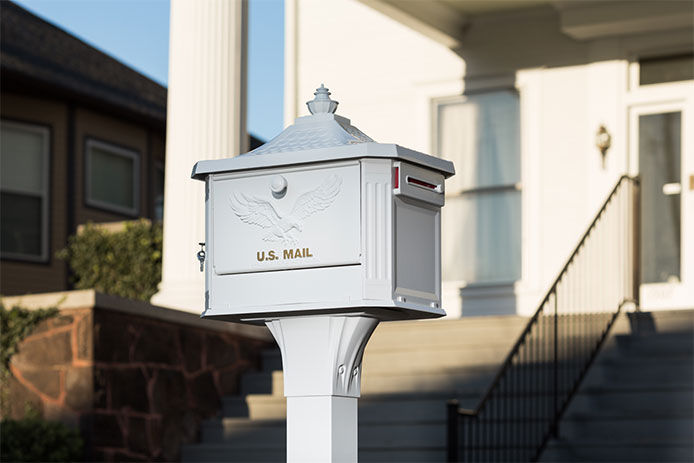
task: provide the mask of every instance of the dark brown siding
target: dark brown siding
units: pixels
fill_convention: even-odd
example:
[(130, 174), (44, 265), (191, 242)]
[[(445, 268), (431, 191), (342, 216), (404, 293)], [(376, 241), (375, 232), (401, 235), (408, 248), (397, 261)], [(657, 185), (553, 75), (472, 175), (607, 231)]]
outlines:
[(63, 248), (66, 242), (67, 213), (66, 194), (66, 183), (67, 179), (66, 162), (67, 105), (59, 101), (47, 99), (40, 99), (3, 92), (0, 101), (0, 115), (4, 119), (45, 126), (50, 128), (50, 151), (49, 155), (50, 169), (50, 202), (48, 223), (49, 241), (49, 259), (47, 263), (35, 263), (12, 260), (3, 260), (0, 264), (0, 292), (4, 295), (9, 295), (64, 290), (66, 281), (66, 267), (64, 262), (55, 258), (56, 251)]
[[(77, 224), (89, 222), (109, 222), (133, 219), (139, 216), (148, 216), (148, 196), (147, 159), (148, 155), (147, 128), (140, 126), (106, 115), (82, 108), (78, 108), (76, 112), (76, 129), (75, 140), (76, 150), (75, 191), (76, 195), (75, 208), (75, 217)], [(140, 183), (139, 210), (137, 215), (133, 216), (110, 211), (87, 205), (85, 194), (85, 145), (88, 138), (91, 138), (123, 147), (135, 151), (139, 154), (140, 166)]]
[[(154, 167), (158, 161), (163, 164), (165, 153), (164, 131), (141, 126), (131, 122), (77, 106), (74, 110), (74, 171), (72, 176), (74, 196), (71, 200), (74, 213), (75, 226), (89, 222), (112, 222), (153, 216), (153, 185), (155, 172)], [(0, 267), (0, 294), (9, 295), (55, 291), (68, 289), (67, 267), (64, 262), (55, 257), (55, 253), (66, 246), (69, 221), (68, 154), (69, 107), (67, 103), (58, 100), (44, 99), (4, 92), (1, 99), (0, 114), (5, 119), (47, 126), (50, 130), (50, 198), (49, 229), (50, 237), (49, 261), (45, 263), (24, 262), (13, 260), (2, 260)], [(130, 149), (138, 152), (140, 161), (140, 186), (139, 211), (137, 215), (132, 216), (87, 205), (84, 195), (85, 182), (84, 169), (86, 139), (91, 138)]]

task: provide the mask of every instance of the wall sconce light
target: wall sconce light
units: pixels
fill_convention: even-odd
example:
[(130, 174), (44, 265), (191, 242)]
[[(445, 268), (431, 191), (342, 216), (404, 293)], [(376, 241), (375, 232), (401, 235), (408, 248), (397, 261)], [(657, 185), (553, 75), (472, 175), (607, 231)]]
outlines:
[(595, 145), (600, 151), (602, 158), (602, 168), (605, 169), (605, 160), (606, 154), (609, 149), (611, 145), (611, 136), (604, 124), (601, 124), (596, 133), (595, 140)]

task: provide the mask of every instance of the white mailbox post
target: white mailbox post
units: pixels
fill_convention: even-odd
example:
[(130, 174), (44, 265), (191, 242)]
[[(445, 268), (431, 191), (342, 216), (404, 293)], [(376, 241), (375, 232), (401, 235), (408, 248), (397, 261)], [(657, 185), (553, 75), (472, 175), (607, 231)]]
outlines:
[(194, 167), (192, 177), (206, 182), (206, 251), (204, 255), (206, 288), (204, 318), (267, 325), (281, 348), (284, 374), (284, 392), (287, 399), (287, 461), (292, 462), (357, 461), (357, 399), (360, 394), (361, 366), (364, 347), (379, 321), (443, 317), (441, 305), (440, 244), (440, 210), (444, 203), (444, 179), (454, 174), (453, 163), (396, 145), (377, 143), (335, 113), (337, 102), (330, 99), (328, 90), (321, 85), (308, 105), (311, 115), (302, 117), (269, 142), (252, 151), (236, 157), (198, 162)]

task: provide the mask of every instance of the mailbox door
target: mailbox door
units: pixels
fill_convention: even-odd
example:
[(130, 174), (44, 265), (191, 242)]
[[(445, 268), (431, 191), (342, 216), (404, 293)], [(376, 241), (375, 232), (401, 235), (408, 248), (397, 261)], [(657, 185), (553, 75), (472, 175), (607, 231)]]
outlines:
[(303, 268), (360, 264), (360, 165), (356, 162), (317, 165), (229, 174), (216, 174), (212, 176), (210, 191), (212, 203), (212, 263), (215, 273), (219, 275), (285, 270)]

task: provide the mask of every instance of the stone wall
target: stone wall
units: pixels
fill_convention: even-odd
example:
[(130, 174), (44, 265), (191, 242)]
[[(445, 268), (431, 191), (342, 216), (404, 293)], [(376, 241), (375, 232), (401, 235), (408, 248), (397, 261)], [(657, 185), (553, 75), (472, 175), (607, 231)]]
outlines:
[[(58, 316), (43, 322), (20, 344), (18, 353), (12, 358), (9, 394), (11, 415), (22, 417), (28, 404), (47, 419), (62, 421), (80, 428), (86, 444), (86, 459), (103, 461), (174, 461), (179, 459), (181, 444), (195, 441), (201, 420), (212, 417), (221, 409), (221, 397), (238, 393), (240, 375), (245, 371), (258, 368), (260, 351), (271, 343), (264, 330), (248, 327), (247, 334), (232, 325), (201, 320), (195, 315), (154, 307), (147, 304), (96, 294), (94, 304), (81, 307), (62, 308)], [(115, 310), (114, 305), (127, 306), (128, 310)], [(15, 301), (5, 301), (6, 307)]]

